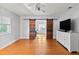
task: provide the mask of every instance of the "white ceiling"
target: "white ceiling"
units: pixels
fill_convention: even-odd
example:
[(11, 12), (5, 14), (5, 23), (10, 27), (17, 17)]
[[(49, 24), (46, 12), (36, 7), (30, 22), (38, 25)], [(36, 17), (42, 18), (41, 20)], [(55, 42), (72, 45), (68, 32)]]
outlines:
[(79, 5), (78, 3), (40, 3), (41, 7), (40, 8), (46, 12), (39, 11), (38, 12), (35, 8), (36, 3), (0, 3), (0, 7), (6, 8), (7, 9), (15, 13), (20, 16), (31, 15), (54, 15), (65, 12), (70, 9), (68, 9), (68, 7), (72, 7), (73, 8), (78, 5)]

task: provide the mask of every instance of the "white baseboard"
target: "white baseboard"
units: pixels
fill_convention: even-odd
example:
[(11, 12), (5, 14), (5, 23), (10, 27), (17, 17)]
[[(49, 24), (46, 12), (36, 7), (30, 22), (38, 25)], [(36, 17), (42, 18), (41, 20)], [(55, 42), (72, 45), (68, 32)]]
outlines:
[(20, 39), (15, 39), (17, 40), (12, 41), (4, 46), (2, 47), (0, 47), (0, 49), (3, 49), (7, 47), (15, 42), (19, 40)]
[(52, 38), (55, 39), (57, 38)]
[(29, 39), (29, 37), (21, 37), (18, 39)]

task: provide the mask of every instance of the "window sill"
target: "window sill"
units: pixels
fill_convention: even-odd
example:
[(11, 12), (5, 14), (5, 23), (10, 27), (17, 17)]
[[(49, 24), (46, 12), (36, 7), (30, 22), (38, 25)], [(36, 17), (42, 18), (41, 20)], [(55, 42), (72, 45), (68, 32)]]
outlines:
[(12, 33), (4, 32), (2, 33), (0, 33), (0, 35), (3, 35), (10, 34)]

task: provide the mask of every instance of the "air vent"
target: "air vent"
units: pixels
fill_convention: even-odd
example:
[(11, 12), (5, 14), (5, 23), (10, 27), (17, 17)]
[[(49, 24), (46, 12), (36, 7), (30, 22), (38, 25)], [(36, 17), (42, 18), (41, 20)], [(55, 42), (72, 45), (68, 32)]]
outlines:
[(71, 9), (73, 7), (68, 7), (68, 9)]

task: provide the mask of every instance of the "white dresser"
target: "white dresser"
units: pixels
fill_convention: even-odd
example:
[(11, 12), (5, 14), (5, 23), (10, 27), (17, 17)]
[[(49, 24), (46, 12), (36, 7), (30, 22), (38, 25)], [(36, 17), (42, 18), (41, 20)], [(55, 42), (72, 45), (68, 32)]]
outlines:
[(69, 52), (75, 51), (79, 51), (79, 33), (66, 32), (58, 31), (57, 32), (56, 38), (58, 42), (62, 44), (65, 48), (67, 48)]

